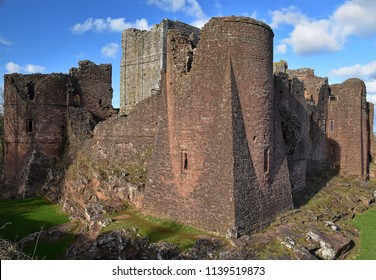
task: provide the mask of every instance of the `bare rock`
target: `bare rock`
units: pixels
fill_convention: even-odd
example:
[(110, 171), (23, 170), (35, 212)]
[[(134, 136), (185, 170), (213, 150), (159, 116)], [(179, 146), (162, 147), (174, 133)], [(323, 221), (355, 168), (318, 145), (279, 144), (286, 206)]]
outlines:
[(336, 233), (330, 234), (325, 233), (325, 234), (320, 231), (316, 229), (313, 229), (308, 231), (306, 235), (308, 239), (313, 241), (319, 244), (319, 249), (314, 252), (320, 258), (328, 260), (333, 260), (338, 258), (343, 255), (350, 250), (353, 246), (353, 241), (341, 235)]

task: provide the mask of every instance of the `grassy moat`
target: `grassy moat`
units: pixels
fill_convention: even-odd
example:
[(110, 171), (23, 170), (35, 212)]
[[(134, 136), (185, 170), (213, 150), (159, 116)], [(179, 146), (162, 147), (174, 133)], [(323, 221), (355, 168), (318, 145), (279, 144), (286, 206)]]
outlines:
[[(295, 197), (296, 209), (288, 213), (283, 213), (267, 228), (250, 236), (256, 240), (262, 240), (259, 245), (255, 241), (250, 250), (254, 250), (256, 258), (265, 259), (278, 259), (285, 258), (289, 253), (278, 238), (274, 238), (273, 232), (280, 230), (281, 226), (289, 225), (293, 231), (306, 231), (313, 220), (318, 220), (317, 225), (324, 227), (324, 222), (333, 218), (341, 229), (338, 233), (351, 238), (355, 243), (355, 247), (343, 258), (347, 259), (376, 260), (376, 208), (373, 202), (366, 206), (364, 194), (376, 189), (376, 180), (364, 183), (352, 178), (334, 177), (324, 175), (309, 177), (307, 185), (311, 191), (302, 193)], [(22, 200), (6, 200), (0, 201), (0, 237), (8, 240), (15, 244), (22, 244), (21, 248), (31, 259), (64, 259), (67, 248), (75, 242), (82, 233), (78, 224), (73, 224), (67, 215), (62, 212), (60, 206), (51, 204), (42, 197)], [(146, 237), (150, 243), (158, 242), (162, 240), (176, 244), (180, 250), (186, 250), (194, 245), (197, 239), (211, 236), (206, 232), (170, 221), (155, 218), (144, 215), (128, 206), (124, 206), (123, 212), (111, 214), (112, 222), (100, 232), (104, 234), (119, 229), (128, 229), (137, 233), (137, 236)], [(35, 235), (31, 242), (24, 238), (33, 233)], [(51, 231), (50, 235), (44, 236), (41, 231)]]

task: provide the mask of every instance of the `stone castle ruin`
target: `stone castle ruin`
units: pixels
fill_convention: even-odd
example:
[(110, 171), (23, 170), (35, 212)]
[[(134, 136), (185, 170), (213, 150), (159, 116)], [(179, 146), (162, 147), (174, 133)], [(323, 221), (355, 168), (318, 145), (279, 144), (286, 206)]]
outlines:
[[(93, 154), (111, 161), (121, 162), (146, 173), (142, 186), (129, 190), (128, 199), (145, 213), (174, 220), (233, 237), (261, 228), (269, 223), (280, 213), (293, 208), (292, 194), (305, 188), (306, 174), (333, 168), (344, 174), (354, 175), (367, 179), (370, 175), (370, 170), (373, 118), (373, 105), (365, 101), (366, 91), (364, 83), (357, 79), (351, 79), (340, 85), (328, 85), (328, 79), (315, 76), (312, 69), (289, 70), (285, 60), (273, 64), (273, 30), (267, 25), (254, 19), (243, 17), (212, 18), (201, 30), (177, 21), (164, 20), (149, 31), (130, 29), (123, 32), (123, 55), (121, 65), (121, 103), (120, 114), (115, 114), (111, 106), (111, 66), (105, 65), (97, 66), (89, 62), (81, 62), (79, 68), (71, 70), (69, 74), (33, 75), (5, 75), (5, 115), (6, 139), (5, 176), (8, 181), (13, 180), (33, 164), (33, 157), (37, 152), (52, 161), (60, 156), (71, 108), (79, 108), (92, 115), (96, 125), (90, 140)], [(33, 177), (35, 172), (28, 171), (28, 177)]]

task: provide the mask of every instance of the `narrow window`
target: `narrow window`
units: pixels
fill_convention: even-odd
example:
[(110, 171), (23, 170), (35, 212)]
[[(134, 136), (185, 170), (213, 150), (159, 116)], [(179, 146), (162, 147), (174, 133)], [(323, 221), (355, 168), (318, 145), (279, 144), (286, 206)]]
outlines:
[(28, 133), (34, 132), (33, 131), (33, 120), (29, 119), (26, 121), (26, 129)]
[(30, 101), (34, 100), (35, 96), (34, 86), (35, 85), (32, 84), (28, 85), (28, 96), (29, 100), (32, 100)]
[(9, 144), (7, 141), (5, 144), (5, 154), (8, 155), (9, 153)]
[(99, 103), (98, 101), (100, 107), (102, 107), (103, 103), (102, 105), (102, 99), (99, 99)]
[(334, 120), (330, 120), (330, 131), (334, 131)]
[(80, 106), (80, 96), (77, 94), (75, 94), (73, 100), (74, 98), (74, 105), (76, 106)]
[(188, 53), (187, 68), (187, 72), (191, 72), (190, 71), (192, 67), (193, 59), (193, 52), (191, 51), (189, 52)]
[(270, 149), (264, 149), (264, 173), (268, 173), (270, 169)]
[(288, 81), (289, 91), (291, 94), (292, 92), (292, 80), (289, 79)]
[(188, 155), (186, 151), (183, 151), (181, 155), (181, 159), (182, 173), (184, 173), (187, 169), (188, 171)]

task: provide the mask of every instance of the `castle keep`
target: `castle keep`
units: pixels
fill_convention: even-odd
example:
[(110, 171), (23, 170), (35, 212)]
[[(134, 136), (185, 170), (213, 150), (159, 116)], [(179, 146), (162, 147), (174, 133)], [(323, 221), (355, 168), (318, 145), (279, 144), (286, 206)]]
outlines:
[(145, 213), (174, 220), (233, 237), (266, 226), (280, 213), (293, 207), (292, 197), (294, 193), (305, 189), (306, 173), (335, 168), (341, 173), (355, 175), (365, 179), (369, 176), (372, 127), (373, 123), (373, 105), (365, 101), (366, 91), (363, 81), (351, 79), (340, 85), (329, 85), (328, 79), (315, 76), (312, 69), (289, 70), (285, 60), (273, 64), (273, 32), (269, 26), (259, 21), (244, 17), (212, 18), (201, 30), (180, 22), (164, 20), (149, 31), (130, 29), (123, 32), (123, 53), (121, 65), (121, 113), (108, 119), (112, 112), (110, 66), (83, 62), (78, 69), (72, 69), (69, 74), (35, 75), (22, 75), (14, 74), (5, 76), (6, 165), (5, 176), (10, 179), (18, 176), (36, 152), (51, 160), (61, 157), (60, 150), (65, 138), (67, 118), (72, 107), (88, 111), (98, 123), (89, 142), (93, 155), (140, 172), (143, 181), (136, 186), (124, 181), (124, 186), (129, 187), (126, 197)]

